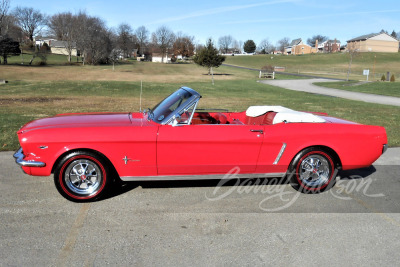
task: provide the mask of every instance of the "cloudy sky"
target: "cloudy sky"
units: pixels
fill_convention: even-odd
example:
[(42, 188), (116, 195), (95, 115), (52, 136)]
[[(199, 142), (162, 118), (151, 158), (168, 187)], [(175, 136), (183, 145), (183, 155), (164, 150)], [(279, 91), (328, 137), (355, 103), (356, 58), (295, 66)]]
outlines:
[(145, 1), (113, 0), (73, 0), (65, 1), (51, 0), (10, 0), (12, 9), (17, 6), (32, 7), (50, 15), (65, 11), (76, 12), (84, 9), (88, 14), (102, 18), (109, 27), (115, 27), (122, 23), (129, 23), (134, 29), (144, 24), (151, 32), (161, 25), (168, 26), (171, 30), (194, 36), (198, 43), (205, 43), (206, 39), (210, 37), (217, 41), (222, 35), (231, 35), (237, 40), (245, 41), (251, 39), (258, 43), (262, 40), (268, 38), (270, 42), (274, 44), (280, 39), (284, 37), (291, 39), (301, 38), (305, 41), (314, 35), (319, 34), (327, 36), (332, 39), (336, 38), (343, 43), (347, 40), (362, 35), (380, 31), (385, 28), (390, 33), (394, 30), (400, 33), (400, 7), (397, 0), (384, 0), (380, 1), (364, 0), (345, 1), (339, 0), (334, 1), (298, 0), (273, 0), (269, 1), (255, 0), (242, 1), (238, 0), (203, 0), (199, 1), (181, 0), (149, 0)]

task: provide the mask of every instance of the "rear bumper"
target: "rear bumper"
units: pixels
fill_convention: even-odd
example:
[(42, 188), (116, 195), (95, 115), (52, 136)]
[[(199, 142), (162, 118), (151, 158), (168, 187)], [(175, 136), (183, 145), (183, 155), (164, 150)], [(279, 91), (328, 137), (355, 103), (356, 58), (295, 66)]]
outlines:
[(22, 167), (44, 167), (46, 164), (43, 162), (36, 161), (30, 160), (24, 160), (25, 156), (23, 153), (23, 152), (22, 148), (19, 148), (15, 153), (13, 156), (14, 156), (16, 163)]

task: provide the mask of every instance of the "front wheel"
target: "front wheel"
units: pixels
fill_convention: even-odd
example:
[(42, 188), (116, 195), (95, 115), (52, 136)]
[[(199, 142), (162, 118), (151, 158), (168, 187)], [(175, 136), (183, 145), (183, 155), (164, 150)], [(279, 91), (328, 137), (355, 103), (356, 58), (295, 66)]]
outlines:
[(319, 148), (308, 148), (299, 153), (292, 162), (289, 168), (289, 177), (292, 187), (297, 190), (306, 193), (319, 193), (330, 189), (335, 184), (337, 172), (336, 163), (333, 156), (329, 153)]
[(73, 152), (67, 155), (60, 161), (55, 170), (54, 175), (54, 179), (56, 187), (60, 194), (71, 201), (82, 202), (93, 201), (103, 195), (111, 180), (109, 176), (110, 171), (104, 159), (96, 154), (88, 152)]

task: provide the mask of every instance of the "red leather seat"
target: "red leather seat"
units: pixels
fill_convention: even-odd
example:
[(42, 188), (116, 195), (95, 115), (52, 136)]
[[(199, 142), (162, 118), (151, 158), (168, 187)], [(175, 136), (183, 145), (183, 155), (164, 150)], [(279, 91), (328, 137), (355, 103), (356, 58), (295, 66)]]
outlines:
[(216, 113), (214, 116), (214, 117), (217, 121), (218, 124), (226, 124), (228, 123), (228, 119), (227, 119), (226, 115), (225, 115), (221, 113)]
[(274, 118), (277, 113), (275, 112), (267, 112), (266, 114), (256, 117), (246, 117), (246, 124), (251, 125), (272, 125), (273, 123)]

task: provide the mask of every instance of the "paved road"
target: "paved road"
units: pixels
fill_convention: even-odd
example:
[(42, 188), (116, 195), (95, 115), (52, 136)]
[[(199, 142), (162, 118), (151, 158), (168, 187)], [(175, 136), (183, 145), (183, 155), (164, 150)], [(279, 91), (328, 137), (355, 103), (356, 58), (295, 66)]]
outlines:
[(347, 266), (351, 265), (370, 266), (382, 265), (395, 266), (400, 262), (400, 193), (400, 149), (391, 149), (371, 168), (341, 174), (341, 179), (331, 191), (316, 195), (297, 194), (288, 184), (274, 184), (274, 180), (268, 180), (272, 185), (257, 186), (245, 184), (257, 182), (243, 180), (235, 187), (236, 179), (226, 186), (218, 187), (219, 181), (131, 183), (115, 189), (108, 199), (88, 204), (76, 204), (63, 199), (56, 191), (51, 177), (31, 177), (23, 174), (15, 164), (11, 152), (0, 152), (0, 266), (101, 266), (105, 265), (132, 266), (261, 266), (269, 265), (280, 266)]
[(287, 89), (325, 95), (338, 97), (352, 100), (389, 105), (400, 106), (400, 98), (396, 97), (385, 96), (365, 93), (354, 92), (336, 89), (333, 89), (317, 86), (312, 83), (319, 82), (325, 82), (334, 81), (336, 80), (320, 79), (299, 79), (297, 80), (265, 80), (259, 81), (262, 83), (280, 87)]

